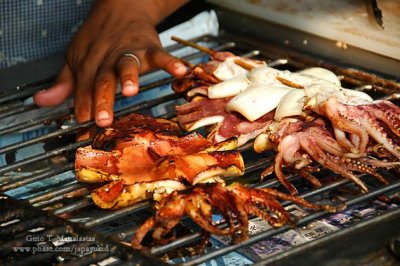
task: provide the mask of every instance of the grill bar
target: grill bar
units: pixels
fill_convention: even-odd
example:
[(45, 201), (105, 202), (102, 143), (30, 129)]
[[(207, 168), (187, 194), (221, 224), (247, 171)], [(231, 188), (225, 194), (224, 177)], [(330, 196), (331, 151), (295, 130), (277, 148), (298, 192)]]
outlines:
[(34, 104), (30, 104), (24, 105), (21, 103), (16, 103), (12, 106), (7, 106), (8, 111), (1, 111), (0, 115), (0, 119), (2, 119), (10, 116), (19, 114), (25, 112), (34, 110), (37, 108)]
[(70, 163), (63, 166), (59, 166), (58, 168), (49, 170), (49, 169), (46, 170), (39, 174), (35, 175), (33, 175), (27, 178), (23, 177), (18, 178), (12, 177), (8, 177), (8, 179), (0, 179), (1, 181), (5, 181), (9, 182), (12, 178), (14, 182), (11, 183), (7, 183), (7, 184), (0, 187), (0, 192), (8, 191), (9, 190), (35, 182), (39, 181), (64, 172), (69, 171), (74, 169), (74, 163)]
[[(15, 163), (4, 166), (0, 169), (0, 174), (3, 174), (16, 169), (21, 168), (28, 165), (51, 158), (57, 155), (60, 155), (67, 152), (72, 151), (82, 146), (88, 145), (90, 144), (90, 140), (87, 140), (67, 145), (61, 148), (56, 149), (51, 151), (36, 155), (37, 156), (27, 158), (19, 161)], [(1, 183), (1, 179), (0, 177), (0, 181)]]
[(53, 77), (46, 79), (36, 82), (23, 86), (19, 87), (19, 86), (11, 90), (5, 91), (1, 93), (0, 94), (0, 103), (4, 103), (9, 101), (31, 96), (33, 93), (49, 86), (55, 79), (56, 78)]
[(121, 217), (125, 216), (127, 214), (139, 211), (149, 207), (150, 205), (148, 201), (144, 201), (133, 205), (129, 207), (112, 212), (107, 215), (103, 215), (102, 217), (90, 220), (84, 223), (85, 226), (90, 227), (98, 225), (112, 220)]
[(74, 211), (88, 206), (92, 205), (92, 203), (91, 199), (89, 195), (86, 196), (82, 199), (72, 204), (67, 205), (63, 207), (59, 208), (54, 211), (53, 210), (53, 214), (58, 215), (64, 214), (65, 213)]
[(80, 183), (77, 182), (77, 181), (73, 183), (63, 187), (55, 189), (31, 198), (27, 201), (31, 204), (36, 204), (46, 200), (54, 198), (61, 195), (64, 196), (64, 194), (70, 192), (78, 190), (82, 188), (86, 188), (87, 186), (86, 184)]

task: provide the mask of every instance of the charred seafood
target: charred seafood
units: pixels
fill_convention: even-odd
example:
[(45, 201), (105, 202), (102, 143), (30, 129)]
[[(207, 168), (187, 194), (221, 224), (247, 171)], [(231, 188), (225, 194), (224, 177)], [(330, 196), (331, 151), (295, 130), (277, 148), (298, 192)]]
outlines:
[[(312, 204), (297, 196), (288, 195), (272, 189), (260, 189), (250, 188), (236, 183), (225, 186), (224, 177), (243, 175), (245, 169), (242, 155), (236, 150), (237, 142), (235, 138), (214, 144), (195, 132), (185, 135), (180, 135), (178, 125), (170, 121), (136, 114), (132, 114), (114, 123), (113, 126), (96, 135), (91, 146), (78, 149), (76, 153), (76, 176), (79, 181), (89, 183), (99, 183), (103, 185), (91, 193), (94, 204), (105, 209), (119, 209), (147, 199), (153, 198), (157, 203), (155, 216), (146, 221), (139, 229), (132, 241), (132, 246), (138, 249), (142, 248), (141, 242), (148, 231), (154, 228), (153, 237), (156, 243), (164, 243), (173, 238), (165, 237), (180, 221), (184, 215), (188, 216), (209, 234), (232, 235), (237, 242), (248, 238), (248, 223), (249, 215), (255, 215), (265, 220), (276, 228), (286, 224), (294, 225), (295, 221), (283, 207), (278, 199), (288, 200), (314, 210), (336, 211), (336, 207)], [(228, 228), (221, 229), (211, 218), (214, 211), (220, 213), (228, 223)]]

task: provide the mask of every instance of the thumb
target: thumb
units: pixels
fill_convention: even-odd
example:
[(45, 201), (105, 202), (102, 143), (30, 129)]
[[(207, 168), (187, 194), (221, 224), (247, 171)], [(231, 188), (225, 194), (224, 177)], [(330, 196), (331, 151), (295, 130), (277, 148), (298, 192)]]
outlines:
[(68, 98), (72, 93), (74, 88), (74, 84), (73, 75), (68, 65), (66, 63), (62, 69), (57, 78), (54, 84), (49, 88), (38, 92), (34, 94), (33, 98), (35, 103), (40, 106), (54, 106), (60, 104)]

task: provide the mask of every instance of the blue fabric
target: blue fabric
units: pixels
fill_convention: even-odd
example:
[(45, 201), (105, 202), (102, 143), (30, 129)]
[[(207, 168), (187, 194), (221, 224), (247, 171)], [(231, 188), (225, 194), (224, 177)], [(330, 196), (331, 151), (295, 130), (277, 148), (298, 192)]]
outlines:
[(0, 0), (0, 68), (8, 67), (23, 62), (41, 58), (53, 53), (64, 50), (67, 46), (71, 38), (82, 23), (89, 11), (91, 6), (92, 0)]

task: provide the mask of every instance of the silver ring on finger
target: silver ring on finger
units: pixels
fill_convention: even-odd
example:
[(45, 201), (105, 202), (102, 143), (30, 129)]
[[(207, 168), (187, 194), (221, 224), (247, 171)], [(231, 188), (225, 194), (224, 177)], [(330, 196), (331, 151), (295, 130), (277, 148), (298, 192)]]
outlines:
[(123, 53), (120, 58), (121, 59), (125, 57), (133, 58), (136, 62), (139, 70), (141, 63), (140, 65), (140, 61), (139, 59), (135, 54), (128, 52), (124, 53)]

